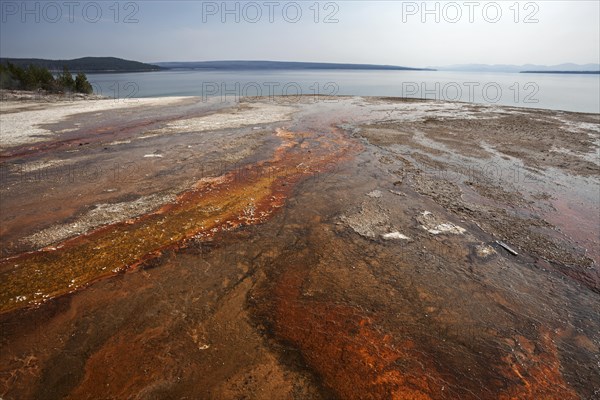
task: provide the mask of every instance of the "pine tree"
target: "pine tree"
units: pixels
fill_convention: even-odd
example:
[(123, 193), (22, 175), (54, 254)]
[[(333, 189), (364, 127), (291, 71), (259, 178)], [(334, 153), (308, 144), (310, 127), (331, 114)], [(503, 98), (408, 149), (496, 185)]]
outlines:
[(30, 64), (24, 72), (24, 76), (22, 82), (26, 90), (32, 90), (41, 89), (46, 90), (53, 90), (55, 85), (54, 78), (47, 68), (41, 67), (31, 64)]
[(67, 91), (71, 91), (75, 90), (75, 81), (71, 73), (65, 65), (63, 68), (63, 72), (57, 76), (57, 82), (60, 89)]
[(82, 93), (89, 94), (93, 93), (93, 89), (91, 85), (88, 81), (86, 76), (83, 72), (79, 72), (76, 77), (75, 82), (75, 88), (76, 92)]

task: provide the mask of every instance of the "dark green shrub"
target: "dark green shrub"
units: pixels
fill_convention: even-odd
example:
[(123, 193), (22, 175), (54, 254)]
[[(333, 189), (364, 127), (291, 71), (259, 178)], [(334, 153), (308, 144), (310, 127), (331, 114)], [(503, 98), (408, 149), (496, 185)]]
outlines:
[(79, 72), (76, 77), (75, 82), (75, 91), (81, 93), (89, 94), (93, 93), (93, 89), (90, 83), (89, 83), (85, 74), (81, 72)]
[(59, 87), (66, 91), (74, 91), (75, 89), (75, 81), (71, 73), (65, 65), (63, 68), (63, 72), (58, 75), (56, 79), (56, 81)]

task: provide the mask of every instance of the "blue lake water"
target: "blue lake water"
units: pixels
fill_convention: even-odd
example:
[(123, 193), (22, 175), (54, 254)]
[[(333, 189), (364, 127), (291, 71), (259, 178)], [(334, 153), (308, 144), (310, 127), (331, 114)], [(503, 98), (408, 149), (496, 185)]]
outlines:
[(95, 74), (88, 75), (96, 93), (120, 99), (143, 97), (174, 96), (198, 96), (209, 97), (218, 96), (224, 99), (232, 99), (244, 96), (260, 96), (335, 95), (387, 96), (458, 101), (583, 112), (600, 113), (600, 75), (488, 73), (429, 71), (383, 71), (313, 70), (255, 71), (174, 70), (155, 72)]

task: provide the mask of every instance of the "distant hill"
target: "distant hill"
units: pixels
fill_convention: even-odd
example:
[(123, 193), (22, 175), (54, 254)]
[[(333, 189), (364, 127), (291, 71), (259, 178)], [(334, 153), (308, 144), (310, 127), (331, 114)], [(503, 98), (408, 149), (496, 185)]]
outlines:
[(521, 71), (521, 73), (538, 74), (600, 74), (600, 70), (596, 71)]
[(222, 70), (325, 70), (337, 69), (352, 70), (408, 70), (417, 71), (430, 70), (432, 69), (415, 68), (387, 65), (359, 64), (327, 63), (303, 62), (256, 61), (202, 61), (200, 62), (158, 62), (154, 64), (167, 69), (199, 69)]
[(85, 57), (76, 59), (68, 60), (29, 59), (19, 58), (0, 58), (0, 63), (4, 63), (8, 62), (24, 68), (31, 64), (38, 66), (47, 68), (51, 71), (62, 71), (64, 65), (72, 72), (84, 72), (88, 73), (101, 72), (140, 72), (161, 70), (162, 68), (158, 66), (149, 64), (112, 57)]
[(550, 66), (529, 64), (521, 65), (499, 64), (490, 65), (486, 64), (465, 64), (433, 67), (442, 71), (453, 71), (476, 72), (513, 72), (517, 73), (525, 71), (535, 71), (539, 72), (562, 71), (576, 72), (589, 71), (600, 71), (600, 64), (584, 64), (584, 65), (568, 63)]

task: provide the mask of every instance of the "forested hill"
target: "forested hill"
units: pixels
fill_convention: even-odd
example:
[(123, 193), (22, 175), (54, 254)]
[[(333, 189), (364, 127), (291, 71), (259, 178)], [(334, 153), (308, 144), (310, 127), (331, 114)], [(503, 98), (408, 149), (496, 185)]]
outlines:
[(155, 71), (163, 69), (159, 66), (112, 57), (85, 57), (71, 60), (60, 60), (17, 58), (0, 58), (0, 63), (5, 64), (9, 62), (17, 66), (25, 68), (30, 65), (33, 65), (46, 68), (54, 72), (61, 71), (65, 65), (71, 72), (84, 72), (88, 73), (99, 72), (134, 72)]
[(314, 70), (329, 70), (333, 69), (356, 70), (410, 70), (415, 71), (430, 70), (432, 69), (412, 68), (399, 66), (389, 65), (357, 64), (327, 63), (307, 62), (292, 62), (270, 61), (198, 61), (196, 62), (157, 62), (156, 64), (161, 67), (171, 69), (195, 69), (218, 70), (305, 70), (309, 69)]

